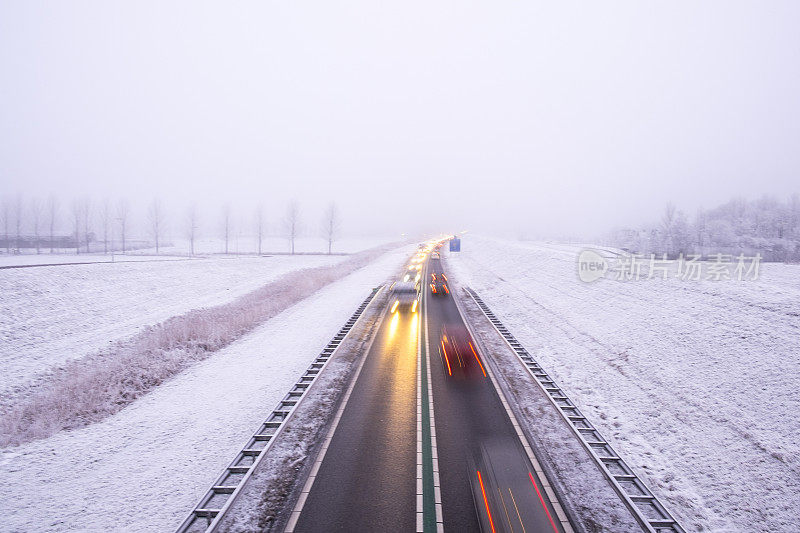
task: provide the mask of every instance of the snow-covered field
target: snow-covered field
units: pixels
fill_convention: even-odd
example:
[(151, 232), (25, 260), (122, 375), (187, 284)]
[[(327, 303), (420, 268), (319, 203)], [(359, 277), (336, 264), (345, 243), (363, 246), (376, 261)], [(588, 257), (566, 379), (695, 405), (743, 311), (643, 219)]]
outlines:
[[(230, 301), (289, 272), (301, 269), (339, 263), (347, 257), (316, 255), (292, 256), (280, 255), (269, 257), (210, 256), (204, 259), (147, 261), (142, 256), (131, 256), (136, 262), (25, 268), (0, 270), (0, 365), (5, 377), (0, 383), (0, 398), (14, 389), (28, 384), (42, 373), (69, 360), (79, 358), (103, 348), (112, 342), (136, 333), (143, 327), (196, 308), (216, 305)], [(352, 240), (346, 244), (353, 251), (373, 246), (374, 240)], [(47, 255), (3, 257), (4, 260), (41, 259)], [(81, 261), (104, 256), (71, 256)], [(62, 258), (66, 256), (54, 255), (49, 257)]]
[(578, 246), (493, 240), (470, 235), (464, 239), (461, 254), (448, 253), (448, 264), (462, 283), (472, 286), (518, 338), (554, 377), (690, 531), (797, 531), (800, 514), (800, 421), (800, 273), (799, 265), (764, 264), (759, 281), (717, 281), (645, 280), (624, 282), (608, 280), (582, 284), (577, 275)]
[(170, 531), (178, 525), (232, 457), (371, 289), (396, 272), (413, 250), (413, 246), (395, 250), (287, 310), (238, 341), (197, 364), (110, 418), (79, 430), (62, 432), (52, 437), (0, 452), (0, 501), (14, 503), (4, 506), (3, 531), (54, 531), (70, 529), (84, 531)]
[(143, 327), (196, 308), (224, 303), (265, 284), (288, 272), (304, 268), (332, 264), (342, 261), (346, 256), (277, 256), (264, 258), (201, 259), (188, 261), (146, 262), (63, 266), (0, 270), (0, 366), (4, 373), (0, 396), (16, 387), (26, 385), (39, 374), (68, 360), (81, 357), (105, 347), (111, 342), (135, 333)]
[[(188, 240), (181, 238), (176, 238), (161, 246), (156, 254), (155, 248), (136, 248), (124, 254), (119, 253), (119, 242), (111, 246), (117, 253), (103, 253), (103, 243), (92, 242), (91, 253), (76, 253), (74, 248), (66, 249), (57, 249), (51, 254), (48, 247), (42, 248), (39, 255), (35, 249), (22, 249), (21, 253), (8, 255), (5, 249), (0, 249), (0, 267), (10, 267), (32, 265), (76, 263), (93, 263), (141, 261), (160, 261), (186, 259), (191, 256), (191, 246)], [(385, 244), (401, 237), (351, 237), (339, 239), (334, 242), (331, 250), (333, 254), (354, 253)], [(212, 238), (204, 238), (195, 240), (194, 257), (226, 255), (224, 240)], [(319, 254), (328, 252), (328, 243), (322, 238), (305, 236), (296, 239), (294, 251), (298, 254)], [(258, 246), (254, 236), (231, 238), (228, 244), (228, 255), (258, 255)], [(261, 255), (286, 254), (291, 252), (289, 241), (285, 237), (265, 236), (262, 240)]]
[[(344, 237), (333, 242), (332, 253), (352, 253), (377, 246), (401, 238), (371, 237)], [(295, 253), (328, 253), (328, 242), (318, 237), (302, 236), (295, 239)], [(230, 239), (228, 249), (229, 253), (250, 254), (257, 253), (257, 242), (254, 236), (246, 236)], [(262, 240), (262, 253), (290, 253), (290, 243), (285, 237), (277, 236), (265, 236)], [(200, 239), (195, 242), (195, 254), (216, 254), (225, 253), (224, 241), (217, 239)], [(190, 252), (190, 242), (184, 239), (172, 239), (172, 246), (164, 248), (164, 252), (185, 255)]]
[(82, 254), (75, 254), (74, 250), (69, 253), (35, 254), (35, 252), (16, 255), (0, 255), (0, 267), (6, 268), (36, 265), (68, 265), (74, 263), (92, 263), (133, 262), (190, 260), (185, 256), (161, 254), (157, 255), (140, 253), (118, 254), (104, 254), (100, 253)]

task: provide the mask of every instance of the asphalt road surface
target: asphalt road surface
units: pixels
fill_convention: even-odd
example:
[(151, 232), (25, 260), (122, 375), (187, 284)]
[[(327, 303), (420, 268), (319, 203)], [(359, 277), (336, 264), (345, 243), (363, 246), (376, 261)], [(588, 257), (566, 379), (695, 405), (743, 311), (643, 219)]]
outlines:
[(396, 313), (385, 317), (362, 369), (294, 530), (298, 532), (371, 532), (414, 531), (416, 526), (416, 373), (418, 313)]
[(429, 350), (437, 440), (443, 523), (445, 532), (510, 531), (524, 533), (561, 531), (537, 477), (523, 452), (508, 416), (476, 352), (469, 364), (469, 376), (449, 371), (439, 349), (443, 328), (453, 332), (465, 326), (451, 295), (433, 296), (426, 282), (431, 273), (442, 275), (440, 260), (430, 260), (423, 280), (424, 302), (420, 313), (400, 312), (387, 314), (371, 348), (295, 527), (294, 532), (411, 532), (416, 530), (417, 490), (416, 448), (416, 370), (420, 317), (427, 321), (428, 339), (423, 335), (424, 349)]
[[(490, 379), (484, 375), (480, 365), (474, 366), (468, 376), (450, 375), (439, 351), (439, 342), (444, 327), (451, 332), (466, 328), (451, 295), (435, 297), (429, 293), (423, 311), (428, 324), (430, 356), (441, 484), (444, 531), (449, 532), (481, 531), (493, 531), (546, 532), (561, 531), (555, 513), (541, 489), (542, 485), (524, 453), (503, 405)], [(440, 260), (430, 260), (429, 274), (442, 275)], [(486, 502), (491, 510), (492, 521), (486, 511)]]

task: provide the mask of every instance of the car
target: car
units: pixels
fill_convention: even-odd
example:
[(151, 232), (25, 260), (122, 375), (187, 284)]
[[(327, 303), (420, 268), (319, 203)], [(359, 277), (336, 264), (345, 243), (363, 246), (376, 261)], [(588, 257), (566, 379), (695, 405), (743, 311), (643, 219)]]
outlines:
[(440, 253), (435, 251), (433, 253), (432, 251), (431, 258), (433, 260), (439, 260), (440, 258)]
[(402, 278), (402, 281), (407, 282), (418, 282), (420, 279), (422, 266), (419, 264), (409, 264)]
[(440, 335), (439, 351), (442, 364), (449, 377), (457, 379), (478, 379), (487, 377), (486, 371), (471, 336), (463, 324), (450, 324), (442, 327)]
[(555, 524), (553, 520), (555, 513), (540, 496), (541, 490), (526, 459), (526, 454), (517, 442), (506, 440), (496, 437), (489, 437), (481, 440), (478, 450), (473, 450), (471, 456), (467, 457), (469, 479), (476, 513), (481, 531), (498, 533), (526, 531), (555, 531)]
[(393, 284), (391, 300), (392, 304), (390, 313), (409, 311), (415, 313), (419, 304), (420, 288), (419, 281), (398, 281)]
[(432, 273), (431, 276), (430, 288), (433, 295), (444, 296), (449, 295), (449, 289), (447, 285), (447, 276), (443, 273)]

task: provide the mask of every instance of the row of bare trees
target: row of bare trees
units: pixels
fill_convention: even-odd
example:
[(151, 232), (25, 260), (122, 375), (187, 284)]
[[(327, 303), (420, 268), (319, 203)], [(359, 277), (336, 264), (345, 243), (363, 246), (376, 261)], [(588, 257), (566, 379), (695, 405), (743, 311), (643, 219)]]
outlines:
[[(91, 252), (90, 244), (95, 243), (95, 250), (99, 251), (98, 244), (102, 243), (103, 254), (119, 249), (124, 253), (129, 249), (131, 214), (130, 204), (123, 199), (113, 203), (107, 199), (95, 205), (87, 196), (71, 202), (67, 218), (62, 220), (61, 206), (57, 197), (51, 196), (43, 203), (38, 197), (26, 202), (20, 194), (0, 199), (0, 222), (3, 232), (3, 245), (7, 253), (18, 252), (24, 248), (35, 248), (37, 254), (49, 247), (51, 254), (57, 249), (74, 248), (76, 253)], [(157, 254), (163, 246), (168, 220), (166, 209), (160, 199), (156, 198), (147, 206), (146, 221), (146, 233)], [(279, 230), (288, 241), (290, 251), (294, 255), (296, 241), (303, 233), (304, 228), (299, 204), (292, 200), (288, 205)], [(319, 229), (319, 236), (325, 239), (328, 253), (332, 253), (333, 245), (339, 236), (341, 226), (339, 212), (335, 204), (331, 203), (324, 212)], [(201, 217), (197, 205), (191, 205), (186, 214), (185, 223), (179, 224), (189, 242), (189, 250), (192, 255), (196, 253), (195, 245), (200, 235)], [(230, 205), (225, 205), (221, 212), (219, 237), (223, 240), (225, 254), (229, 253), (234, 227), (234, 213)], [(267, 222), (264, 206), (259, 204), (253, 215), (253, 228), (258, 254), (262, 254), (264, 238), (267, 234)]]
[[(71, 236), (74, 240), (75, 253), (81, 253), (81, 246), (86, 253), (90, 252), (90, 246), (92, 242), (102, 242), (103, 254), (113, 250), (113, 237), (116, 230), (120, 243), (120, 249), (124, 254), (128, 249), (128, 233), (130, 214), (130, 206), (126, 199), (113, 203), (107, 199), (95, 207), (89, 198), (75, 199), (71, 204), (70, 211), (72, 226)], [(51, 203), (50, 219), (51, 235), (57, 222), (58, 210), (58, 202), (54, 198)]]
[[(288, 205), (282, 221), (282, 233), (288, 240), (291, 254), (295, 254), (296, 239), (302, 235), (304, 226), (299, 205), (296, 201), (291, 201)], [(324, 213), (321, 221), (319, 234), (327, 243), (328, 254), (332, 253), (333, 243), (339, 238), (341, 223), (338, 209), (335, 203), (330, 203)], [(257, 251), (259, 255), (262, 254), (263, 242), (266, 232), (266, 221), (263, 205), (259, 205), (256, 209), (253, 217)], [(221, 236), (224, 242), (225, 254), (229, 253), (229, 247), (232, 231), (232, 214), (230, 206), (226, 205), (223, 209), (221, 220)], [(194, 244), (197, 233), (198, 221), (197, 207), (193, 206), (189, 210), (187, 220), (187, 237), (190, 242), (191, 253), (194, 254)]]

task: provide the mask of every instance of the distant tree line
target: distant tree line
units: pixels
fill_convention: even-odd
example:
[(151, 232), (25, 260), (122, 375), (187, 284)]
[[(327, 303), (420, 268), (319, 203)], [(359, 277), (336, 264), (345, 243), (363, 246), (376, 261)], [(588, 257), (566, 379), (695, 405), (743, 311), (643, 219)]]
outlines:
[[(123, 199), (113, 202), (107, 199), (97, 202), (85, 197), (72, 200), (65, 210), (56, 196), (49, 196), (45, 202), (38, 198), (26, 199), (21, 194), (0, 196), (0, 253), (63, 253), (67, 251), (75, 253), (125, 253), (135, 249), (154, 248), (157, 254), (162, 251), (170, 235), (180, 235), (188, 240), (189, 254), (195, 255), (197, 242), (200, 237), (201, 213), (194, 203), (183, 213), (168, 212), (161, 200), (157, 198), (150, 202), (139, 223), (139, 235), (132, 236), (132, 220), (134, 215), (128, 201)], [(210, 232), (222, 241), (225, 254), (230, 253), (232, 241), (246, 228), (245, 233), (254, 239), (253, 250), (261, 254), (268, 227), (263, 205), (259, 205), (251, 217), (244, 217), (225, 204), (216, 215), (208, 214), (207, 225), (218, 225), (219, 232)], [(287, 205), (286, 212), (275, 230), (287, 239), (287, 251), (294, 254), (296, 250), (296, 240), (303, 235), (304, 226), (299, 203), (293, 200)], [(332, 202), (321, 216), (318, 234), (325, 241), (329, 255), (340, 235), (341, 220), (337, 206)], [(238, 221), (238, 233), (234, 232)]]
[(800, 261), (800, 197), (796, 194), (783, 202), (769, 197), (750, 201), (739, 197), (710, 210), (699, 209), (691, 220), (671, 203), (667, 204), (658, 222), (644, 228), (615, 230), (612, 239), (615, 245), (632, 252), (662, 255), (673, 257), (683, 254), (713, 255), (718, 253), (735, 255), (742, 254), (752, 256), (758, 253), (767, 261)]

